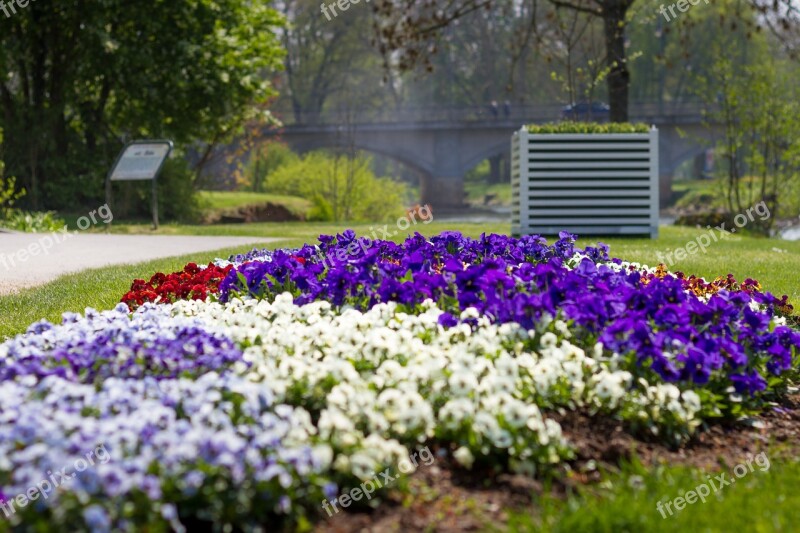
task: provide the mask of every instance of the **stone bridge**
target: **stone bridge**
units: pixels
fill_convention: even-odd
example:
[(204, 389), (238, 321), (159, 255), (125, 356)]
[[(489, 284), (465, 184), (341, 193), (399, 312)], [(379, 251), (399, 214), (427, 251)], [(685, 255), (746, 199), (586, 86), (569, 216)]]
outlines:
[[(496, 161), (509, 158), (511, 134), (525, 124), (559, 120), (560, 106), (530, 106), (493, 110), (487, 108), (448, 108), (444, 107), (358, 112), (336, 111), (313, 116), (301, 116), (298, 122), (293, 115), (279, 116), (286, 124), (282, 129), (265, 132), (267, 137), (278, 136), (294, 150), (301, 153), (323, 148), (355, 149), (389, 157), (416, 171), (420, 177), (421, 201), (439, 207), (458, 207), (464, 203), (463, 178), (468, 171), (485, 159)], [(657, 125), (660, 132), (660, 152), (659, 157), (662, 202), (668, 199), (673, 176), (681, 163), (702, 154), (712, 144), (717, 128), (705, 125), (702, 119), (703, 106), (696, 104), (667, 106), (632, 104), (630, 111), (631, 121)]]

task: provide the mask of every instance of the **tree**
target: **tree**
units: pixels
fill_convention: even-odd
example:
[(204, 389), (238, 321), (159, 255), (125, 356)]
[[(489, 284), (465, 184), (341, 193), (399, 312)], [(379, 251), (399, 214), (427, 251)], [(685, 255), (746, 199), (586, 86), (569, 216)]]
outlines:
[(607, 74), (602, 58), (597, 56), (598, 44), (595, 35), (596, 19), (579, 11), (556, 7), (547, 14), (547, 19), (553, 22), (547, 26), (548, 34), (540, 35), (538, 42), (548, 48), (548, 58), (560, 64), (563, 74), (555, 71), (550, 75), (562, 84), (563, 89), (568, 95), (570, 104), (579, 101), (593, 102), (598, 88)]
[[(460, 20), (477, 11), (490, 9), (506, 0), (379, 0), (373, 4), (380, 21), (376, 23), (378, 45), (385, 56), (401, 55), (396, 61), (402, 68), (411, 68), (421, 63), (430, 64), (430, 57), (437, 51), (437, 42), (445, 28), (457, 26)], [(627, 121), (631, 79), (626, 50), (626, 33), (631, 10), (637, 0), (544, 0), (555, 6), (576, 11), (600, 19), (603, 25), (607, 89), (611, 108), (611, 120), (619, 122)], [(795, 8), (791, 0), (748, 0), (741, 4), (733, 14), (744, 13), (743, 23), (753, 24), (753, 28), (767, 26), (777, 33), (789, 33), (798, 27), (800, 11)], [(533, 7), (527, 11), (531, 14), (528, 27), (535, 29), (540, 23), (536, 16), (541, 12), (537, 7), (540, 0), (529, 0)], [(751, 23), (753, 11), (760, 14), (759, 19)], [(793, 46), (797, 46), (797, 37), (789, 40)]]
[(698, 79), (697, 91), (710, 104), (709, 120), (723, 126), (723, 134), (717, 145), (717, 152), (723, 159), (723, 192), (726, 208), (730, 214), (742, 213), (754, 205), (763, 202), (773, 216), (758, 221), (759, 229), (768, 233), (778, 215), (794, 218), (797, 214), (797, 199), (792, 197), (800, 186), (800, 113), (799, 96), (796, 81), (800, 69), (793, 65), (788, 65), (785, 57), (774, 57), (762, 37), (738, 54), (730, 54), (734, 49), (728, 41), (716, 44), (715, 49), (718, 58), (708, 73)]
[[(1, 157), (0, 159), (0, 221), (7, 218), (15, 202), (24, 195), (24, 190), (21, 191), (17, 189), (15, 177), (6, 177), (4, 171), (5, 166)], [(0, 129), (0, 148), (3, 144), (3, 136), (2, 129)], [(0, 151), (0, 156), (2, 156), (2, 151)]]
[(356, 97), (361, 108), (368, 104), (379, 107), (386, 102), (386, 96), (383, 92), (383, 74), (380, 68), (380, 57), (370, 42), (370, 11), (366, 4), (352, 6), (347, 13), (333, 17), (329, 11), (327, 16), (321, 13), (319, 0), (286, 0), (280, 5), (284, 15), (289, 22), (289, 26), (281, 32), (281, 40), (288, 53), (285, 58), (285, 69), (279, 81), (281, 92), (277, 107), (281, 109), (290, 108), (295, 120), (306, 123), (318, 121), (326, 108), (336, 107)]
[(102, 178), (125, 139), (136, 137), (169, 137), (181, 145), (218, 142), (238, 132), (246, 122), (265, 117), (265, 104), (274, 93), (266, 76), (280, 68), (282, 54), (275, 30), (283, 25), (283, 18), (264, 1), (236, 0), (177, 0), (170, 2), (146, 0), (133, 4), (122, 0), (70, 0), (56, 3), (36, 2), (0, 23), (0, 124), (5, 128), (7, 161), (10, 171), (21, 178), (35, 207), (61, 207), (97, 199), (102, 189)]
[[(400, 49), (404, 59), (401, 65), (410, 66), (427, 59), (428, 55), (436, 50), (432, 43), (441, 30), (469, 14), (482, 9), (491, 9), (496, 0), (458, 0), (446, 3), (435, 0), (425, 0), (421, 3), (414, 0), (382, 0), (375, 4), (376, 11), (388, 20), (377, 29), (381, 48), (385, 53)], [(548, 0), (555, 6), (574, 10), (594, 17), (598, 17), (603, 21), (607, 71), (606, 79), (611, 107), (611, 121), (627, 121), (628, 95), (630, 80), (625, 51), (625, 30), (628, 11), (635, 0)], [(532, 27), (536, 26), (537, 0), (531, 0), (535, 7), (530, 11), (534, 16), (530, 22)]]

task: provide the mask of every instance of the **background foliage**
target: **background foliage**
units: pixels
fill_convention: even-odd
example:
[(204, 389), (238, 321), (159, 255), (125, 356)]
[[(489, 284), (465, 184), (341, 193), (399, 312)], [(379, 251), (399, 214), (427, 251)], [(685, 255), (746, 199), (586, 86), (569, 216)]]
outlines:
[(274, 193), (301, 197), (312, 201), (313, 207), (308, 215), (309, 220), (324, 221), (383, 221), (400, 216), (407, 201), (407, 189), (405, 185), (389, 178), (377, 177), (372, 170), (370, 158), (359, 155), (347, 155), (323, 152), (312, 152), (302, 157), (291, 157), (268, 176), (263, 183), (264, 189)]
[(145, 0), (134, 4), (120, 0), (69, 0), (61, 2), (35, 2), (0, 22), (0, 125), (6, 129), (6, 164), (28, 191), (27, 202), (36, 209), (95, 206), (102, 196), (104, 175), (126, 139), (171, 137), (179, 147), (191, 144), (198, 149), (227, 140), (248, 122), (264, 116), (267, 99), (274, 95), (268, 75), (281, 67), (282, 52), (276, 31), (285, 23), (279, 13), (263, 1), (235, 0), (179, 0), (168, 2)]

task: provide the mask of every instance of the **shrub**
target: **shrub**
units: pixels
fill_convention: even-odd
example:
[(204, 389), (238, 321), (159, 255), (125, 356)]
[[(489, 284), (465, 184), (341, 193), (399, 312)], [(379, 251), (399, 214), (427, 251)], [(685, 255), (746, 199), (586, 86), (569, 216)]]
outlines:
[(267, 178), (280, 167), (289, 165), (297, 162), (300, 158), (285, 143), (277, 142), (268, 142), (259, 146), (252, 152), (244, 172), (242, 187), (246, 190), (257, 192), (266, 192), (265, 186)]
[[(25, 195), (25, 190), (17, 190), (16, 185), (16, 181), (14, 177), (4, 178), (4, 162), (0, 158), (0, 222), (8, 217), (10, 211), (16, 200)], [(3, 136), (0, 128), (0, 147), (2, 147)]]
[(24, 191), (17, 191), (16, 186), (15, 178), (4, 179), (2, 175), (2, 162), (0, 162), (0, 221), (5, 220), (13, 209), (12, 207), (15, 201), (24, 195)]
[(334, 215), (333, 208), (330, 203), (320, 194), (316, 194), (312, 199), (312, 208), (310, 209), (307, 217), (308, 221), (329, 221), (334, 220)]
[(309, 218), (322, 221), (378, 221), (402, 215), (407, 193), (407, 186), (388, 178), (376, 177), (371, 168), (371, 158), (359, 156), (352, 159), (320, 152), (314, 152), (278, 168), (266, 180), (265, 189), (271, 193), (297, 196), (311, 200), (315, 207)]
[[(56, 231), (65, 225), (64, 221), (55, 217), (55, 212), (27, 212), (14, 207), (16, 201), (25, 195), (25, 189), (17, 189), (15, 177), (4, 177), (4, 163), (0, 159), (0, 227), (27, 232), (43, 232)], [(0, 128), (0, 146), (2, 146), (2, 132)]]
[(159, 211), (165, 219), (186, 222), (192, 222), (198, 220), (200, 213), (200, 205), (194, 185), (195, 175), (188, 163), (183, 157), (167, 159), (158, 180)]
[(650, 129), (649, 125), (642, 123), (605, 123), (577, 122), (568, 121), (564, 122), (527, 125), (528, 132), (534, 134), (622, 134), (647, 133)]
[(0, 226), (13, 230), (18, 231), (34, 233), (41, 233), (54, 232), (63, 228), (66, 224), (64, 220), (58, 217), (56, 213), (52, 211), (44, 212), (34, 212), (17, 209), (10, 209), (3, 220), (0, 220)]

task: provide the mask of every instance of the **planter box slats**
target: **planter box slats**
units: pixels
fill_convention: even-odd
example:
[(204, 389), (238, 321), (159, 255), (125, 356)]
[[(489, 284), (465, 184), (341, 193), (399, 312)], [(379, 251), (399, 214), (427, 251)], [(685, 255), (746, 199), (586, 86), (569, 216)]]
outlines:
[[(564, 161), (591, 160), (604, 161), (608, 160), (649, 162), (649, 153), (642, 151), (629, 152), (609, 151), (577, 152), (566, 153), (562, 152), (531, 152), (528, 161), (535, 161), (560, 160)], [(513, 161), (519, 164), (519, 159)]]
[(647, 133), (625, 134), (530, 134), (524, 127), (512, 137), (511, 179), (512, 185), (512, 231), (515, 235), (526, 234), (554, 235), (564, 230), (581, 235), (648, 235), (655, 239), (658, 233), (658, 132), (654, 129)]
[[(632, 189), (638, 189), (644, 191), (648, 190), (648, 186), (640, 186), (642, 179), (638, 179), (620, 180), (622, 179), (613, 180), (606, 178), (607, 179), (585, 180), (529, 180), (529, 184), (530, 188), (553, 188), (557, 190), (567, 188), (593, 188), (598, 193), (602, 193), (614, 187)], [(604, 189), (597, 189), (602, 186)]]
[[(638, 190), (633, 188), (628, 190), (618, 189), (610, 189), (605, 191), (572, 189), (557, 189), (549, 190), (543, 189), (537, 192), (535, 199), (554, 198), (585, 198), (610, 199), (623, 197), (628, 198), (634, 198), (646, 201), (649, 197), (650, 191), (644, 188)], [(518, 194), (515, 197), (512, 192), (512, 197), (520, 198)]]
[[(566, 230), (579, 236), (584, 235), (615, 235), (638, 236), (649, 234), (650, 227), (647, 223), (642, 225), (591, 225), (572, 225)], [(536, 226), (536, 230), (527, 234), (548, 235), (557, 235), (560, 231), (564, 231), (565, 227), (553, 226)]]
[(580, 169), (578, 170), (564, 169), (559, 170), (537, 170), (535, 171), (529, 170), (528, 175), (529, 179), (544, 178), (562, 178), (567, 172), (571, 178), (624, 178), (628, 177), (635, 178), (649, 178), (649, 170), (620, 170), (616, 171), (596, 170), (590, 170)]
[(556, 160), (544, 160), (540, 161), (531, 161), (531, 168), (536, 169), (581, 170), (585, 169), (594, 170), (619, 170), (634, 169), (649, 172), (649, 161), (644, 160), (634, 161), (604, 160), (594, 161)]
[(603, 208), (599, 207), (593, 208), (586, 208), (579, 206), (573, 208), (561, 207), (556, 207), (550, 208), (529, 206), (528, 211), (529, 215), (532, 219), (535, 217), (548, 217), (553, 218), (557, 216), (582, 216), (591, 215), (596, 216), (619, 217), (623, 216), (627, 217), (634, 216), (644, 217), (646, 220), (649, 216), (649, 208), (637, 208), (629, 207), (621, 214), (617, 208)]
[(536, 207), (562, 207), (566, 208), (575, 207), (591, 207), (608, 206), (612, 207), (627, 206), (636, 207), (642, 204), (641, 199), (609, 198), (548, 198), (544, 199), (529, 200), (528, 206), (532, 209)]
[(606, 215), (576, 216), (563, 215), (558, 217), (554, 216), (530, 215), (529, 221), (533, 225), (545, 225), (554, 226), (578, 224), (587, 225), (611, 225), (617, 220), (623, 220), (627, 223), (632, 223), (648, 225), (649, 221), (648, 215), (643, 216), (639, 215), (622, 215), (610, 213)]

